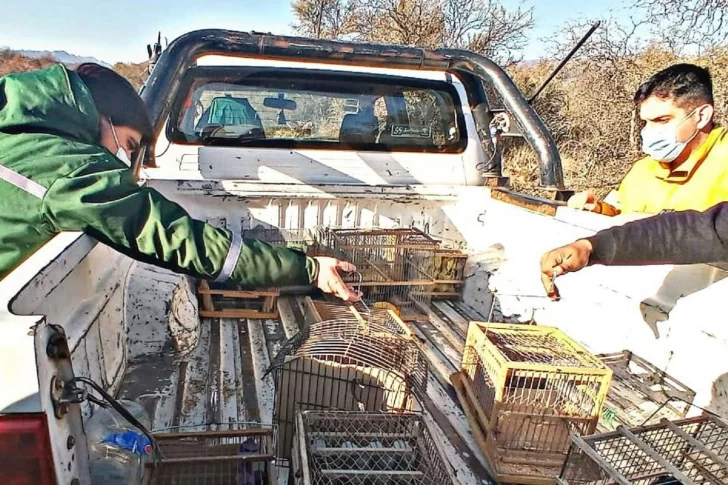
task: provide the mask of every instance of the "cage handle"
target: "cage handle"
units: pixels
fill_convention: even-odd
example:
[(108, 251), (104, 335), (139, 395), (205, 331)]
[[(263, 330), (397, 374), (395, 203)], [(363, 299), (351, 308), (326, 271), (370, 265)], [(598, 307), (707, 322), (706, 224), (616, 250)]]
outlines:
[(362, 273), (358, 271), (353, 272), (359, 279), (358, 283), (357, 290), (362, 297), (359, 301), (364, 308), (367, 316), (366, 320), (366, 324), (369, 325), (371, 318), (371, 311), (369, 307), (365, 302), (363, 295), (362, 287), (364, 278)]

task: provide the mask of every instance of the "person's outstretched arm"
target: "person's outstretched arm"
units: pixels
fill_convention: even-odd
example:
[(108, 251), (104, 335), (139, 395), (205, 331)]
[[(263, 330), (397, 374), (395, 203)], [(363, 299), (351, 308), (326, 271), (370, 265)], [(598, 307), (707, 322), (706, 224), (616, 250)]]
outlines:
[(154, 189), (138, 187), (131, 171), (124, 167), (114, 168), (113, 162), (102, 156), (100, 160), (90, 162), (74, 172), (57, 180), (50, 186), (44, 199), (43, 213), (44, 223), (51, 225), (55, 231), (82, 230), (102, 242), (135, 259), (201, 278), (219, 281), (229, 281), (243, 288), (260, 288), (314, 284), (345, 299), (356, 299), (356, 294), (342, 282), (336, 270), (352, 271), (354, 266), (331, 258), (310, 258), (300, 252), (251, 239), (243, 240), (240, 236), (225, 229), (219, 229), (190, 217), (183, 208), (167, 199)]
[(704, 212), (686, 211), (667, 213), (601, 231), (593, 236), (547, 252), (541, 259), (542, 282), (549, 296), (558, 297), (558, 291), (553, 284), (553, 278), (562, 274), (578, 271), (588, 265), (598, 264), (615, 266), (620, 265), (627, 266), (666, 264), (692, 264), (728, 261), (728, 203), (723, 202)]

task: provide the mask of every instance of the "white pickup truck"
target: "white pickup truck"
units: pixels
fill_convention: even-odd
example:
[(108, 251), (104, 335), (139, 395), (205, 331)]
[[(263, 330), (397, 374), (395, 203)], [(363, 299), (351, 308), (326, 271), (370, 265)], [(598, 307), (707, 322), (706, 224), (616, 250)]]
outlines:
[[(424, 409), (439, 433), (446, 456), (461, 484), (488, 483), (490, 472), (469, 431), (468, 423), (449, 386), (448, 376), (458, 369), (469, 320), (532, 321), (561, 328), (596, 354), (629, 349), (695, 390), (695, 404), (728, 415), (728, 284), (725, 270), (704, 265), (685, 267), (591, 268), (561, 279), (562, 302), (546, 300), (539, 282), (538, 259), (544, 251), (624, 220), (575, 212), (556, 202), (525, 197), (495, 188), (502, 183), (500, 138), (521, 135), (537, 154), (543, 186), (557, 193), (564, 190), (559, 155), (547, 129), (506, 74), (489, 60), (469, 52), (352, 44), (211, 30), (190, 33), (176, 40), (163, 52), (141, 94), (152, 114), (158, 138), (134, 163), (146, 183), (186, 208), (193, 216), (244, 233), (262, 228), (293, 230), (320, 227), (416, 227), (468, 253), (462, 300), (433, 302), (429, 321), (411, 324), (423, 342), (431, 373)], [(154, 430), (232, 422), (272, 423), (273, 383), (261, 377), (284, 340), (298, 332), (306, 296), (290, 296), (278, 300), (280, 319), (200, 318), (194, 280), (133, 260), (80, 233), (62, 233), (49, 242), (0, 283), (0, 483), (52, 485), (77, 485), (90, 483), (84, 424), (94, 407), (63, 395), (62, 383), (76, 376), (89, 377), (115, 397), (138, 400), (151, 416)], [(502, 108), (495, 110), (485, 92), (495, 93)]]

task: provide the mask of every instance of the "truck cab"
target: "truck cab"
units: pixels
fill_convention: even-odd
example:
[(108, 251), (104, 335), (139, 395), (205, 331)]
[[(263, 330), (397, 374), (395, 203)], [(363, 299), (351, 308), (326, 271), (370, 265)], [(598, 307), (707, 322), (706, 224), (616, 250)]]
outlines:
[[(172, 42), (159, 58), (141, 93), (153, 117), (156, 139), (138, 153), (133, 167), (143, 183), (183, 206), (192, 216), (245, 235), (277, 242), (322, 228), (416, 229), (437, 241), (440, 247), (463, 254), (464, 271), (431, 299), (426, 318), (406, 322), (428, 365), (427, 390), (418, 399), (419, 410), (434, 432), (455, 484), (491, 483), (495, 475), (451, 386), (450, 375), (458, 370), (470, 321), (534, 322), (559, 328), (596, 354), (630, 351), (651, 362), (657, 375), (668, 374), (694, 390), (694, 405), (728, 415), (728, 369), (720, 359), (728, 349), (724, 271), (714, 266), (619, 268), (593, 267), (562, 279), (562, 301), (550, 302), (540, 286), (538, 259), (544, 251), (630, 219), (573, 211), (559, 201), (567, 194), (557, 148), (548, 130), (506, 73), (491, 61), (472, 52), (358, 44), (216, 30), (191, 32)], [(222, 432), (235, 426), (269, 428), (275, 424), (276, 383), (267, 371), (287, 342), (296, 336), (321, 309), (310, 294), (281, 294), (264, 317), (207, 316), (200, 281), (128, 258), (81, 233), (61, 233), (0, 282), (0, 445), (2, 468), (14, 484), (90, 484), (85, 426), (96, 408), (73, 378), (87, 377), (112, 396), (141, 402), (151, 419), (153, 433)], [(502, 157), (504, 138), (519, 138), (532, 148), (546, 198), (530, 197), (507, 190), (508, 159)], [(266, 483), (294, 483), (289, 464), (271, 459)], [(155, 483), (151, 472), (144, 481)]]

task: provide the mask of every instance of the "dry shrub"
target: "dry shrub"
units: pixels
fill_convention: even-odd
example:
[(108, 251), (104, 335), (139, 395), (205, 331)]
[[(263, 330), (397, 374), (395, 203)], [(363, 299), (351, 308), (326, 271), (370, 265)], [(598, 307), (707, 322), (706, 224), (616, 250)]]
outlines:
[[(566, 187), (575, 190), (594, 189), (603, 194), (616, 187), (639, 156), (639, 121), (632, 99), (638, 86), (656, 72), (676, 62), (690, 62), (709, 68), (713, 76), (718, 117), (723, 117), (728, 107), (728, 48), (717, 49), (699, 58), (679, 58), (669, 50), (651, 47), (633, 56), (596, 56), (573, 60), (541, 95), (534, 104), (536, 110), (553, 133), (562, 157)], [(533, 193), (538, 183), (538, 165), (535, 157), (521, 140), (507, 146), (504, 157), (504, 168), (511, 178), (514, 188)], [(511, 69), (511, 75), (524, 93), (531, 94), (553, 66), (551, 63), (542, 62), (534, 65), (521, 65)]]
[(118, 63), (114, 65), (114, 70), (128, 80), (138, 91), (141, 87), (147, 78), (149, 73), (148, 70), (148, 62), (138, 63), (139, 64), (129, 63)]

